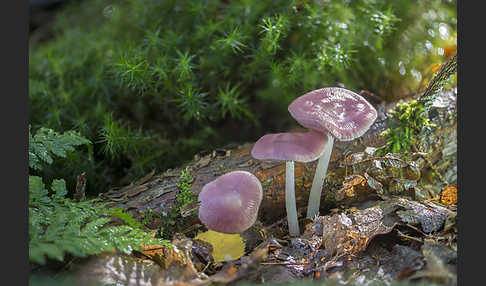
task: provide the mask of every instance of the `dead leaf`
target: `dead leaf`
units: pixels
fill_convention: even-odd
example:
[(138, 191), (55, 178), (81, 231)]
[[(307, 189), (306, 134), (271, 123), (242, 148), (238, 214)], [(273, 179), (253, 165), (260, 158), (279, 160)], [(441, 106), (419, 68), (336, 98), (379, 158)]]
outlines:
[(152, 178), (155, 173), (155, 169), (152, 170), (152, 171), (145, 176), (139, 180), (133, 183), (136, 185), (141, 185), (147, 182)]
[(344, 160), (341, 161), (341, 165), (344, 166), (350, 166), (355, 164), (360, 163), (368, 159), (368, 155), (364, 152), (356, 152), (358, 153), (353, 153), (345, 157)]
[(155, 262), (160, 265), (163, 269), (167, 269), (170, 265), (176, 262), (182, 265), (181, 257), (174, 248), (171, 248), (166, 245), (159, 245), (141, 244), (141, 252), (136, 251), (136, 253), (140, 253), (142, 257), (149, 259)]
[[(324, 248), (328, 251), (328, 255), (339, 255), (345, 253), (348, 255), (356, 254), (365, 250), (371, 239), (376, 235), (390, 232), (398, 221), (386, 220), (387, 214), (379, 205), (365, 210), (358, 210), (347, 215), (343, 213), (320, 217), (320, 219), (315, 223), (320, 225), (312, 229), (315, 231), (319, 231), (322, 238)], [(318, 235), (318, 233), (313, 233)]]
[(441, 193), (440, 198), (440, 202), (445, 205), (456, 205), (457, 203), (457, 185), (449, 185), (445, 187), (444, 187)]
[(375, 193), (373, 189), (367, 184), (366, 178), (362, 176), (357, 174), (353, 174), (345, 178), (343, 182), (343, 187), (335, 192), (335, 200), (341, 204), (348, 205), (356, 203), (361, 202), (370, 198)]
[(361, 210), (348, 213), (340, 213), (320, 217), (316, 219), (311, 227), (307, 227), (303, 237), (316, 235), (322, 238), (322, 244), (328, 253), (328, 255), (338, 255), (343, 254), (350, 255), (359, 253), (365, 250), (369, 243), (376, 235), (383, 234), (390, 232), (398, 222), (402, 222), (421, 225), (424, 232), (428, 233), (439, 230), (443, 226), (446, 219), (453, 212), (441, 206), (424, 204), (403, 198), (397, 198), (379, 202), (374, 206)]
[(371, 176), (365, 172), (364, 175), (364, 176), (366, 179), (367, 184), (373, 189), (378, 193), (376, 194), (383, 194), (383, 184), (378, 181)]
[(238, 234), (228, 234), (209, 230), (199, 234), (194, 238), (207, 242), (212, 245), (213, 249), (211, 254), (216, 262), (223, 262), (235, 260), (243, 256), (245, 248), (245, 244), (242, 237)]
[(437, 231), (443, 227), (446, 220), (449, 215), (453, 212), (444, 207), (434, 204), (425, 204), (418, 202), (409, 200), (402, 198), (398, 198), (395, 202), (401, 207), (405, 210), (400, 210), (396, 212), (397, 214), (404, 222), (412, 224), (420, 224), (422, 230), (426, 233), (430, 233), (434, 231)]

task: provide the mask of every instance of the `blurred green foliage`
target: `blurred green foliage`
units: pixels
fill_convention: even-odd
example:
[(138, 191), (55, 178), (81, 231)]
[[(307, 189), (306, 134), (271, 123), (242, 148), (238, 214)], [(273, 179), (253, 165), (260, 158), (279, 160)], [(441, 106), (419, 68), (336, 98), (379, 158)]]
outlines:
[(199, 151), (212, 149), (230, 143), (256, 140), (265, 133), (283, 131), (295, 123), (287, 112), (287, 106), (293, 99), (313, 89), (339, 85), (355, 91), (366, 89), (388, 100), (402, 97), (424, 85), (435, 65), (455, 51), (456, 33), (456, 1), (296, 0), (225, 0), (165, 0), (161, 1), (145, 0), (87, 0), (75, 1), (57, 15), (54, 25), (54, 38), (44, 42), (31, 43), (29, 60), (30, 124), (36, 129), (42, 126), (61, 131), (75, 130), (93, 142), (91, 153), (86, 147), (46, 167), (41, 176), (48, 178), (65, 177), (69, 186), (74, 186), (76, 176), (84, 171), (88, 177), (87, 192), (93, 194), (105, 191), (111, 186), (124, 184), (152, 169), (162, 170), (179, 165)]

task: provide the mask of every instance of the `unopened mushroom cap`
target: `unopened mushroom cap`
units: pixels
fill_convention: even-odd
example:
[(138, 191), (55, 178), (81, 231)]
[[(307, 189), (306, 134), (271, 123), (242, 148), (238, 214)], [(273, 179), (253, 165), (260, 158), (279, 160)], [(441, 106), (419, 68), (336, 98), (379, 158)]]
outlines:
[(363, 135), (370, 127), (377, 118), (377, 111), (369, 102), (359, 95), (351, 91), (341, 88), (333, 87), (314, 90), (307, 93), (294, 100), (288, 107), (290, 114), (303, 126), (315, 130), (323, 132), (329, 132), (337, 139), (343, 141), (350, 141)]
[(328, 137), (326, 133), (322, 133), (311, 130), (311, 131), (303, 133), (285, 133), (267, 134), (260, 138), (254, 145), (250, 154), (256, 159), (263, 160), (268, 159), (304, 162), (304, 163), (313, 161), (319, 158), (323, 153), (328, 142)]
[(225, 174), (212, 181), (204, 186), (199, 194), (198, 199), (200, 203), (199, 214), (199, 219), (208, 229), (224, 233), (241, 233), (253, 225), (256, 220), (263, 193), (261, 184), (257, 177), (250, 173), (245, 171), (234, 171)]

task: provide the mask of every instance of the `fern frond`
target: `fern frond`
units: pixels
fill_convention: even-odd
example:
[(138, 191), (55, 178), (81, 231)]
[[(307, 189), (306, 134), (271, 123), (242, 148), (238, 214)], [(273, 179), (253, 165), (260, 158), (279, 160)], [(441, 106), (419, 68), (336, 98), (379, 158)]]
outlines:
[[(107, 208), (105, 204), (95, 204), (96, 200), (80, 202), (74, 202), (64, 197), (66, 192), (64, 180), (57, 180), (52, 183), (49, 196), (41, 177), (29, 176), (30, 187), (29, 208), (29, 259), (33, 262), (44, 264), (47, 258), (62, 261), (66, 254), (82, 257), (116, 249), (128, 253), (132, 250), (140, 249), (140, 243), (163, 244), (168, 244), (167, 241), (153, 238), (151, 233), (146, 232), (139, 228), (140, 224), (132, 218), (130, 214), (123, 213), (120, 209), (114, 210)], [(111, 221), (110, 215), (122, 216), (130, 225), (107, 226)]]
[(48, 128), (40, 127), (33, 137), (29, 127), (29, 167), (36, 170), (41, 170), (43, 166), (42, 163), (52, 164), (53, 160), (53, 156), (66, 157), (68, 152), (74, 151), (75, 146), (91, 144), (91, 141), (81, 136), (78, 132), (70, 130), (63, 133), (62, 134)]

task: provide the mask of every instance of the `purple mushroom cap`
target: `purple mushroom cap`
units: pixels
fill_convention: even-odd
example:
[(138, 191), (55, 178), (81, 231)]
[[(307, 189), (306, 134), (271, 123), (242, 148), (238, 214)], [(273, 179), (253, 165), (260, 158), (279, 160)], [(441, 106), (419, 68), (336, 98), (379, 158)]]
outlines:
[(322, 133), (311, 130), (311, 131), (303, 133), (286, 133), (268, 134), (263, 136), (255, 143), (251, 152), (252, 157), (261, 160), (269, 159), (291, 161), (304, 162), (304, 163), (313, 161), (319, 158), (323, 153), (328, 141), (328, 137), (326, 133)]
[(341, 88), (333, 87), (314, 90), (307, 93), (294, 100), (288, 107), (290, 113), (302, 126), (322, 132), (329, 132), (336, 138), (341, 141), (350, 141), (363, 135), (371, 126), (377, 117), (377, 111), (369, 102), (359, 95), (351, 91)]
[(259, 207), (263, 197), (263, 192), (261, 184), (257, 177), (250, 173), (245, 171), (234, 171), (225, 174), (210, 182), (204, 186), (199, 194), (198, 199), (200, 203), (199, 214), (199, 218), (206, 227), (211, 230), (224, 233), (241, 233), (253, 225), (257, 217)]

